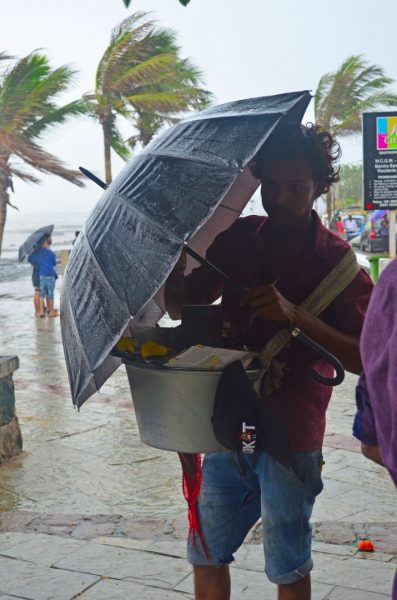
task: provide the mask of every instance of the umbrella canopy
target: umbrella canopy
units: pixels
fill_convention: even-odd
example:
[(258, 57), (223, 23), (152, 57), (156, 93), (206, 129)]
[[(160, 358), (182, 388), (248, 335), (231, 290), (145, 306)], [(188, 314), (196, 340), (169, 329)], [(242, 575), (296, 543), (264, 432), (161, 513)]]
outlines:
[(20, 262), (24, 260), (25, 257), (30, 255), (35, 248), (36, 245), (37, 247), (46, 235), (51, 235), (55, 225), (47, 225), (37, 230), (31, 234), (29, 236), (21, 246), (20, 246), (18, 254), (18, 259)]
[(381, 209), (383, 210), (378, 210), (373, 213), (370, 218), (370, 222), (374, 222), (380, 219), (385, 215), (388, 213), (388, 212), (389, 211)]
[[(300, 123), (311, 97), (307, 91), (237, 101), (210, 108), (178, 123), (156, 138), (138, 155), (131, 160), (107, 189), (89, 216), (81, 233), (72, 250), (63, 283), (61, 301), (61, 322), (63, 342), (73, 400), (78, 407), (100, 387), (120, 364), (122, 360), (108, 355), (127, 326), (154, 325), (165, 311), (163, 286), (186, 242), (202, 255), (218, 234), (229, 227), (239, 215), (259, 184), (250, 171), (248, 164), (280, 123), (293, 125)], [(198, 264), (189, 256), (188, 271)]]

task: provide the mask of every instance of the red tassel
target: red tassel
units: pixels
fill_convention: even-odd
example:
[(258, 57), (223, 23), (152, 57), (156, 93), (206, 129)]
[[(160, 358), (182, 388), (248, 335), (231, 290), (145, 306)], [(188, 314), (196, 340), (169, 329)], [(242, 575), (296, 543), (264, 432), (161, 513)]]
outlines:
[(194, 546), (196, 543), (196, 534), (201, 543), (207, 559), (209, 560), (210, 556), (209, 552), (202, 533), (199, 521), (197, 507), (197, 502), (200, 491), (202, 476), (202, 462), (200, 454), (183, 454), (179, 453), (179, 456), (183, 472), (183, 479), (182, 484), (184, 496), (188, 504), (188, 514), (189, 530), (188, 537), (192, 539)]

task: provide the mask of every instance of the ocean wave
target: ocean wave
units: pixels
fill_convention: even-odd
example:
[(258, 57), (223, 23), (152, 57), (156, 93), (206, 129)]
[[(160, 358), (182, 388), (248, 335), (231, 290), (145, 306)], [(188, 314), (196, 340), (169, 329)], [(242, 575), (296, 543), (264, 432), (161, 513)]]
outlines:
[(0, 261), (0, 282), (15, 281), (27, 278), (31, 274), (32, 268), (30, 264), (26, 263), (21, 263), (14, 259), (1, 258)]

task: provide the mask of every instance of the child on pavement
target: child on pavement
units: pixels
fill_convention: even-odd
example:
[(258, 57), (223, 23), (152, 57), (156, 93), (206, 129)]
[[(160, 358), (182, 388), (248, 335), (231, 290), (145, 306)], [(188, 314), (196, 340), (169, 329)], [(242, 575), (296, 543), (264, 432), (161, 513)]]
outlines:
[(57, 275), (55, 268), (56, 262), (56, 258), (54, 253), (50, 248), (52, 241), (51, 236), (47, 235), (41, 244), (41, 246), (30, 255), (29, 260), (33, 266), (37, 265), (40, 278), (40, 289), (39, 312), (36, 316), (45, 317), (44, 302), (47, 295), (48, 301), (48, 317), (54, 317), (58, 316), (58, 312), (54, 307), (54, 292)]

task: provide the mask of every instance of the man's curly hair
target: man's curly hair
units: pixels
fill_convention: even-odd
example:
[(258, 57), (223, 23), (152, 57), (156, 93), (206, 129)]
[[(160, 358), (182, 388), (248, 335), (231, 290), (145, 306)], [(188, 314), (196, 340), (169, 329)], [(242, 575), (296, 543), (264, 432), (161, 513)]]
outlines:
[(332, 185), (339, 180), (339, 169), (335, 164), (341, 156), (341, 149), (339, 144), (328, 131), (323, 130), (320, 126), (309, 123), (305, 125), (293, 126), (284, 125), (277, 127), (268, 141), (264, 144), (255, 157), (250, 167), (254, 177), (260, 179), (265, 163), (277, 160), (294, 160), (307, 159), (311, 166), (314, 180), (318, 186), (318, 195), (326, 193)]

